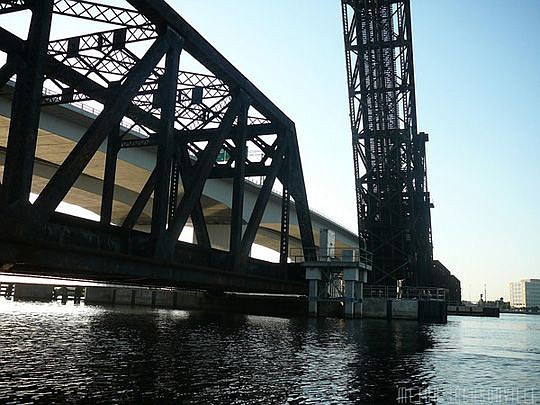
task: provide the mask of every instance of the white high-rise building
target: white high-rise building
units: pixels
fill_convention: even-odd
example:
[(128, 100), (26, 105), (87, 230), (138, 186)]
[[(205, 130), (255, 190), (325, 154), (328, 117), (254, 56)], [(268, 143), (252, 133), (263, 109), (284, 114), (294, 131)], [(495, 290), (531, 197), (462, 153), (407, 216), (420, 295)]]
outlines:
[(520, 308), (529, 307), (540, 307), (540, 279), (527, 279), (509, 283), (510, 293), (510, 303), (511, 307)]

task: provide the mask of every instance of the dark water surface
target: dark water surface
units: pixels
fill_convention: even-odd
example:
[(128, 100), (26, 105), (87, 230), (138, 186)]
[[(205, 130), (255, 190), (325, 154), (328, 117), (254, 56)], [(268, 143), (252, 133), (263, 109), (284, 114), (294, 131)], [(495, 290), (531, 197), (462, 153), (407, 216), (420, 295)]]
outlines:
[(500, 319), (451, 317), (447, 325), (423, 325), (408, 321), (387, 322), (382, 320), (290, 319), (215, 313), (81, 306), (11, 302), (0, 298), (0, 402), (129, 402), (227, 403), (392, 403), (401, 395), (401, 402), (474, 403), (540, 403), (540, 316), (502, 315)]

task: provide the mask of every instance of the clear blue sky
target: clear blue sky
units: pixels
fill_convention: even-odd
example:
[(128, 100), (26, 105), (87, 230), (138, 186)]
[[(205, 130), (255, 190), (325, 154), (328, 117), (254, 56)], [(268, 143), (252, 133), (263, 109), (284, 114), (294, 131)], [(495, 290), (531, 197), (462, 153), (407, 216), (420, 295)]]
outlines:
[[(412, 0), (419, 129), (430, 134), (428, 146), (428, 179), (435, 207), (433, 212), (434, 254), (461, 279), (464, 299), (477, 298), (487, 282), (488, 298), (508, 296), (508, 282), (522, 278), (539, 277), (540, 215), (536, 212), (540, 201), (540, 141), (537, 120), (540, 115), (540, 23), (540, 0), (516, 0), (511, 2), (500, 0)], [(269, 1), (235, 0), (213, 1), (171, 0), (170, 4), (181, 14), (296, 122), (310, 206), (354, 229), (356, 221), (342, 32), (339, 0), (275, 0)]]

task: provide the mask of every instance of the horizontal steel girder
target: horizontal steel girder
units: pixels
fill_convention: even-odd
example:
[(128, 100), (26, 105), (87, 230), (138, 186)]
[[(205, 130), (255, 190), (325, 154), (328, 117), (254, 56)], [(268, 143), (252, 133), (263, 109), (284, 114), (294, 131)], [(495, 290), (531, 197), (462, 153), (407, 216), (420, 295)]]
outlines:
[(18, 273), (24, 272), (35, 275), (82, 279), (99, 281), (161, 286), (174, 286), (198, 289), (221, 289), (227, 291), (252, 292), (282, 294), (306, 294), (306, 283), (280, 280), (273, 278), (221, 271), (211, 268), (185, 264), (167, 264), (162, 261), (147, 259), (130, 255), (110, 253), (99, 250), (81, 249), (48, 243), (34, 243), (26, 241), (9, 240), (0, 240), (0, 262), (7, 266), (16, 265)]

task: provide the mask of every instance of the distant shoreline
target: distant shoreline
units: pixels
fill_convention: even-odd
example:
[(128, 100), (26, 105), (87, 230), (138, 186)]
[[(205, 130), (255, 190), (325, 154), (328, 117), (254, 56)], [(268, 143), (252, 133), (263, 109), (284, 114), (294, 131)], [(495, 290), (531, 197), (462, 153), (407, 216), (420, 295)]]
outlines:
[(540, 311), (538, 312), (532, 312), (518, 311), (504, 310), (500, 310), (500, 313), (509, 314), (517, 314), (534, 315), (540, 315)]

